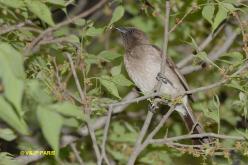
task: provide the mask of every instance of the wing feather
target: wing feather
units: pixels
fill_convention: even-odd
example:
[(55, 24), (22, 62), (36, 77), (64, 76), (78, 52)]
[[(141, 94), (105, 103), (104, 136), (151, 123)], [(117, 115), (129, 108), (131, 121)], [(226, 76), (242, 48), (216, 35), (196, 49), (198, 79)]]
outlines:
[[(186, 90), (190, 90), (189, 86), (185, 78), (181, 73), (175, 64), (170, 57), (167, 56), (166, 59), (167, 62), (172, 71), (175, 73), (185, 89)], [(160, 52), (161, 52), (161, 49), (155, 45), (150, 45), (152, 46)], [(191, 95), (189, 95), (192, 100), (194, 100), (193, 96)], [(161, 59), (162, 57), (162, 53), (160, 53)]]

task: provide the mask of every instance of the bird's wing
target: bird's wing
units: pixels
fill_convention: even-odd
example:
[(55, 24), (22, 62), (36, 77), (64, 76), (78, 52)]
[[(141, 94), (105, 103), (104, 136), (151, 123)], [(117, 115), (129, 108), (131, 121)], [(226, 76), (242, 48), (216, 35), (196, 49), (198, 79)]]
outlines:
[[(189, 90), (189, 87), (187, 82), (183, 75), (182, 75), (177, 67), (170, 57), (168, 57), (167, 55), (166, 60), (169, 65), (169, 66), (174, 73), (175, 73), (182, 84), (184, 86), (185, 90)], [(152, 46), (160, 52), (161, 52), (161, 49), (155, 45), (150, 45)], [(160, 53), (161, 58), (162, 58), (162, 54)]]

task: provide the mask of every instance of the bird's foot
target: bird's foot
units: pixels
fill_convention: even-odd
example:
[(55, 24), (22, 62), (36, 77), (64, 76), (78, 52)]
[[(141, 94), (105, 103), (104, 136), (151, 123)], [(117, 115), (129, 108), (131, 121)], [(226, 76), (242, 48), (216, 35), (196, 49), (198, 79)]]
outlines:
[(158, 81), (161, 81), (165, 84), (169, 83), (169, 84), (173, 86), (172, 82), (163, 74), (160, 72), (159, 72), (156, 77), (157, 82)]
[(159, 107), (160, 106), (158, 106), (161, 100), (160, 98), (155, 98), (155, 100), (154, 98), (150, 104), (149, 103), (148, 109), (150, 112), (155, 113), (156, 111)]

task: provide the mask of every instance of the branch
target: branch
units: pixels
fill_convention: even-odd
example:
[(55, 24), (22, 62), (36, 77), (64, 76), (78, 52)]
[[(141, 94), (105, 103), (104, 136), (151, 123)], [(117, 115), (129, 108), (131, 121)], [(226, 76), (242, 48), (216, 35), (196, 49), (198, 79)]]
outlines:
[[(131, 100), (124, 100), (120, 102), (110, 104), (110, 106), (114, 106), (113, 107), (129, 104), (137, 102), (135, 103), (137, 103), (144, 100), (154, 97), (159, 95), (159, 92), (155, 92), (150, 94), (149, 94), (139, 97), (135, 98)], [(108, 106), (107, 104), (106, 106)]]
[(169, 138), (161, 139), (154, 139), (150, 141), (150, 144), (165, 144), (165, 143), (177, 141), (189, 139), (197, 139), (206, 137), (210, 137), (214, 138), (223, 139), (240, 140), (247, 140), (243, 137), (235, 136), (222, 135), (213, 133), (203, 133), (201, 134), (190, 134), (173, 137)]
[(244, 71), (244, 70), (248, 68), (248, 63), (246, 62), (239, 70), (229, 76), (226, 77), (228, 78), (218, 81), (220, 82), (217, 82), (207, 86), (197, 88), (192, 90), (186, 91), (185, 90), (184, 94), (190, 94), (199, 92), (208, 90), (219, 86), (229, 81), (231, 77), (233, 77), (239, 74)]
[(163, 117), (160, 121), (159, 123), (148, 136), (144, 142), (142, 143), (144, 144), (139, 145), (137, 148), (132, 154), (129, 159), (127, 164), (129, 165), (133, 165), (135, 162), (138, 156), (147, 146), (150, 142), (151, 138), (152, 140), (154, 136), (155, 136), (165, 123), (174, 110), (174, 106), (171, 106), (169, 110)]
[(148, 129), (151, 122), (152, 116), (153, 118), (153, 113), (150, 111), (148, 111), (146, 118), (141, 130), (139, 135), (136, 141), (133, 151), (129, 160), (128, 161), (128, 165), (133, 165), (137, 157), (138, 156), (135, 156), (139, 154), (139, 150), (145, 135), (146, 134)]
[(38, 47), (40, 41), (49, 34), (63, 26), (67, 25), (74, 22), (75, 21), (81, 18), (82, 18), (86, 17), (97, 10), (104, 5), (107, 1), (108, 0), (100, 0), (99, 3), (98, 3), (92, 7), (80, 14), (74, 17), (73, 17), (55, 25), (55, 26), (49, 28), (44, 31), (30, 43), (28, 47), (26, 47), (25, 52), (28, 56), (29, 55), (31, 51), (35, 49), (35, 47)]
[(75, 67), (73, 63), (71, 55), (68, 53), (66, 53), (66, 55), (69, 61), (72, 73), (73, 74), (77, 89), (80, 95), (81, 101), (83, 104), (86, 104), (86, 97), (81, 87), (76, 71)]
[(75, 143), (71, 143), (70, 146), (76, 157), (76, 158), (78, 161), (80, 165), (85, 165), (85, 164), (79, 154), (78, 150), (76, 148)]
[(84, 110), (86, 117), (86, 121), (89, 132), (93, 145), (94, 150), (96, 155), (97, 161), (98, 163), (100, 160), (100, 152), (98, 147), (94, 130), (92, 127), (92, 125), (90, 117), (90, 110), (87, 104), (86, 95), (83, 91), (78, 78), (72, 59), (69, 53), (66, 53), (66, 55), (69, 61), (74, 78), (78, 90), (80, 95), (81, 101), (84, 105), (85, 111)]
[(108, 158), (107, 160), (105, 145), (106, 147), (107, 136), (110, 123), (111, 117), (113, 111), (113, 107), (111, 106), (109, 106), (109, 108), (106, 122), (104, 130), (103, 138), (101, 148), (101, 155), (100, 160), (98, 165), (101, 165), (102, 163), (103, 158), (105, 157), (105, 160), (108, 165), (110, 165)]
[[(96, 122), (92, 124), (92, 126), (94, 129), (98, 129), (103, 127), (105, 124), (107, 120), (107, 116), (102, 116), (104, 117), (99, 117), (96, 121)], [(114, 106), (113, 109), (113, 114), (122, 113), (120, 112), (124, 111), (127, 106), (129, 106), (129, 104), (121, 104), (123, 105)], [(135, 90), (133, 90), (127, 94), (123, 99), (124, 100), (131, 100), (135, 99), (138, 95), (138, 92)], [(87, 136), (89, 134), (88, 131), (87, 127), (82, 127), (84, 128), (79, 129), (78, 133), (82, 136)]]
[[(199, 51), (199, 52), (204, 50), (214, 38), (218, 35), (225, 25), (226, 24), (222, 24), (217, 30), (217, 31), (213, 33), (215, 34), (210, 33), (206, 39), (200, 44), (197, 50)], [(194, 59), (195, 55), (193, 53), (189, 55), (188, 55), (183, 59), (179, 62), (177, 63), (177, 67), (180, 68), (182, 68), (187, 64)]]
[(177, 26), (181, 24), (186, 17), (195, 9), (193, 8), (192, 8), (185, 14), (184, 15), (169, 31), (169, 33), (173, 32), (177, 27)]
[[(235, 39), (238, 35), (240, 32), (237, 30), (236, 30), (232, 32), (232, 35), (228, 36), (226, 40), (225, 39), (225, 43), (220, 47), (218, 44), (216, 47), (218, 51), (216, 53), (215, 51), (216, 49), (214, 48), (209, 54), (209, 59), (213, 61), (217, 60), (220, 56), (228, 50), (235, 40)], [(195, 66), (187, 66), (183, 68), (180, 69), (181, 73), (185, 75), (186, 74), (193, 73), (191, 72), (197, 71), (203, 68), (199, 65)]]
[[(170, 8), (170, 0), (166, 0), (165, 7), (165, 11), (166, 9), (165, 13), (166, 13), (164, 21), (164, 43), (162, 49), (162, 60), (160, 68), (160, 72), (163, 76), (165, 72), (165, 67), (167, 60), (166, 62), (167, 51), (169, 36), (169, 24)], [(161, 85), (162, 85), (162, 81), (158, 81), (158, 82), (155, 87), (154, 86), (155, 91), (160, 91)]]
[(0, 29), (0, 35), (7, 33), (12, 31), (17, 30), (21, 28), (26, 25), (31, 24), (33, 23), (29, 20), (25, 20), (27, 21), (20, 23), (16, 25), (8, 26), (2, 29)]

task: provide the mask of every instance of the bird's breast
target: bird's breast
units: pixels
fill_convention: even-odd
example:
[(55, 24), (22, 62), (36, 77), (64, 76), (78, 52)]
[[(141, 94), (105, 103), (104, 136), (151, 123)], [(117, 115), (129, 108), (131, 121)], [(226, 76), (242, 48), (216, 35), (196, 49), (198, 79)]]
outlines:
[[(156, 78), (158, 73), (160, 72), (161, 60), (163, 59), (161, 59), (159, 54), (154, 54), (157, 52), (153, 52), (150, 55), (148, 51), (143, 51), (142, 55), (137, 56), (137, 52), (129, 52), (134, 54), (126, 54), (124, 57), (124, 63), (129, 76), (133, 81), (138, 88), (145, 94), (153, 92), (154, 88), (157, 83), (158, 82)], [(167, 83), (163, 83), (161, 87), (161, 92), (170, 95), (177, 95), (179, 92), (181, 86), (179, 83), (173, 84)], [(165, 66), (166, 70), (165, 75), (167, 79), (171, 82), (178, 82), (169, 66)]]
[(157, 81), (156, 80), (156, 76), (159, 71), (159, 67), (153, 61), (149, 61), (141, 59), (135, 59), (129, 60), (128, 57), (125, 56), (124, 61), (126, 69), (130, 77), (134, 82), (137, 87), (144, 93), (148, 93), (152, 91)]

